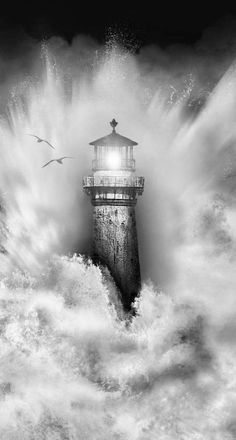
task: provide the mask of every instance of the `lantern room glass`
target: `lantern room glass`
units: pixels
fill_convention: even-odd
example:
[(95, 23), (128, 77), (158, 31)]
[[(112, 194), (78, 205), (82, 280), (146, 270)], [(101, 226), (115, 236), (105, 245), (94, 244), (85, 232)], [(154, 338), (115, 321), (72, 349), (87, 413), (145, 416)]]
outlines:
[(133, 158), (133, 146), (94, 146), (94, 151), (93, 170), (111, 170), (118, 169), (125, 170), (123, 169), (131, 170), (135, 170), (135, 162)]

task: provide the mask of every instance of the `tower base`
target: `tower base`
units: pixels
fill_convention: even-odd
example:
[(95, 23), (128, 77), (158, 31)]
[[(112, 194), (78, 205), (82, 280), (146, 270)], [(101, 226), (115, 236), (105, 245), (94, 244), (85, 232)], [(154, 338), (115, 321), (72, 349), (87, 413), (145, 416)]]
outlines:
[(93, 251), (94, 259), (102, 264), (106, 265), (114, 279), (117, 286), (121, 293), (121, 298), (123, 305), (126, 310), (130, 310), (132, 303), (139, 292), (141, 284), (137, 234), (136, 225), (135, 210), (134, 206), (123, 206), (111, 204), (99, 204), (94, 206), (93, 215)]

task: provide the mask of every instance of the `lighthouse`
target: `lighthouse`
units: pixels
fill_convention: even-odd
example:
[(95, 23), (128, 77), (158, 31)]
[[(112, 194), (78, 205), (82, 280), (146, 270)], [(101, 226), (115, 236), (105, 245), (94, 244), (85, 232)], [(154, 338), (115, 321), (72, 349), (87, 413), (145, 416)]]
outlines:
[(83, 179), (83, 189), (90, 196), (93, 207), (93, 257), (95, 261), (107, 266), (120, 292), (123, 305), (126, 310), (130, 310), (133, 301), (139, 292), (141, 283), (137, 231), (136, 226), (135, 207), (137, 200), (137, 196), (142, 194), (144, 189), (144, 178), (135, 176), (135, 161), (133, 155), (133, 148), (138, 143), (121, 135), (116, 130), (117, 123), (114, 118), (110, 123), (113, 131), (106, 136), (90, 142), (94, 149), (94, 158), (92, 164), (92, 175)]

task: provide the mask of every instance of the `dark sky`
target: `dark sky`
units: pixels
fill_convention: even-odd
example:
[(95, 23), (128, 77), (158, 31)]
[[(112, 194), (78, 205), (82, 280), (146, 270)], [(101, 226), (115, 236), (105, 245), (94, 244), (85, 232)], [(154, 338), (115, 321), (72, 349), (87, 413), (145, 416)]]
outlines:
[(207, 7), (207, 3), (189, 2), (185, 5), (182, 1), (164, 0), (160, 2), (156, 1), (152, 3), (144, 1), (134, 4), (127, 0), (125, 4), (116, 0), (111, 0), (110, 3), (88, 0), (74, 2), (69, 1), (58, 2), (47, 0), (32, 1), (18, 1), (16, 5), (6, 1), (1, 7), (0, 29), (1, 33), (16, 35), (18, 31), (22, 30), (33, 37), (40, 39), (54, 35), (61, 35), (69, 41), (78, 33), (88, 34), (100, 40), (104, 40), (109, 27), (114, 27), (125, 32), (129, 32), (136, 36), (141, 45), (148, 43), (157, 43), (163, 46), (175, 43), (182, 43), (191, 44), (198, 40), (203, 30), (226, 16), (236, 16), (236, 6), (228, 6), (226, 2), (221, 2), (221, 6)]

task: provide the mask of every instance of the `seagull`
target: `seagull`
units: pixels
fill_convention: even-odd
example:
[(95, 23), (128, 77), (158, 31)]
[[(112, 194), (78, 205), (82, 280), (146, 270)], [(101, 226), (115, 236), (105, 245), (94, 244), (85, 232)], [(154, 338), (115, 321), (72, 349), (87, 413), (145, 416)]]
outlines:
[(51, 148), (55, 149), (55, 147), (50, 143), (46, 140), (41, 138), (36, 135), (32, 134), (27, 134), (30, 136), (32, 136), (36, 138), (38, 143), (44, 142), (48, 144)]
[(67, 158), (74, 159), (74, 157), (71, 157), (65, 156), (57, 159), (53, 159), (48, 162), (44, 165), (41, 167), (43, 168), (47, 166), (51, 163), (53, 162), (57, 162), (57, 163), (62, 165), (63, 164), (63, 160)]

